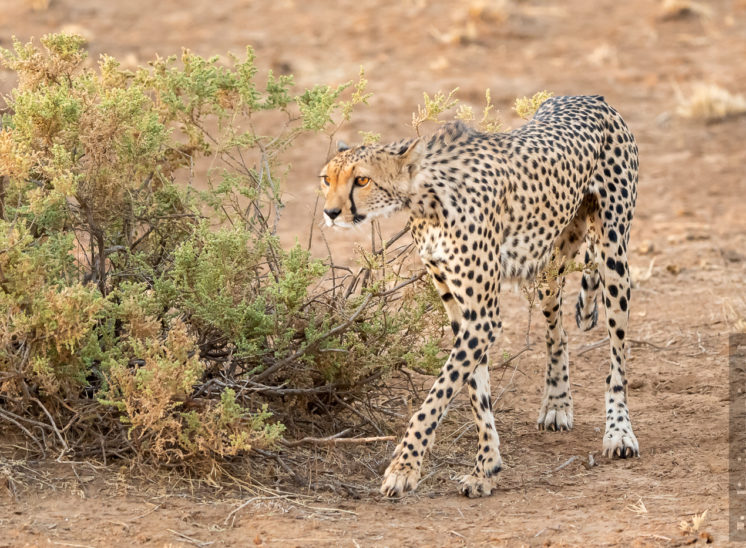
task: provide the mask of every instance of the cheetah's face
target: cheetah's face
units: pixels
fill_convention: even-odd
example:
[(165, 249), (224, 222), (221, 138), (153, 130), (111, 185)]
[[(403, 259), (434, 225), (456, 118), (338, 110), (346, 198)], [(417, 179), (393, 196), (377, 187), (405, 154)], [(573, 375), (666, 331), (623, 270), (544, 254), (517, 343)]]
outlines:
[(340, 147), (339, 153), (325, 165), (320, 174), (322, 192), (325, 197), (324, 218), (327, 225), (348, 228), (373, 218), (390, 214), (408, 206), (412, 179), (417, 170), (417, 166), (422, 153), (420, 140), (403, 144), (396, 148), (391, 146), (367, 145), (352, 148)]

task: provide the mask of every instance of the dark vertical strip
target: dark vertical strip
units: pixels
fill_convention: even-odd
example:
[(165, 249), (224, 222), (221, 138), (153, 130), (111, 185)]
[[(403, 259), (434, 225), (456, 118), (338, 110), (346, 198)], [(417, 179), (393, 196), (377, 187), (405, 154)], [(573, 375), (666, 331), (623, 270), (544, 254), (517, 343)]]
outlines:
[(729, 514), (729, 537), (731, 542), (741, 542), (746, 541), (746, 333), (736, 333), (730, 335), (728, 352), (729, 362)]

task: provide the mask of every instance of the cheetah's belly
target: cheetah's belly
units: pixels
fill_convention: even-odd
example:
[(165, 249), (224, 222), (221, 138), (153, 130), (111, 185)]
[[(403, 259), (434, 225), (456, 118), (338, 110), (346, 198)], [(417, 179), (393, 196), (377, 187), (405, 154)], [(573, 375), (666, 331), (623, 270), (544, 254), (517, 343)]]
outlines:
[(542, 253), (535, 257), (525, 249), (517, 248), (506, 245), (502, 245), (500, 253), (500, 266), (503, 279), (510, 280), (531, 280), (545, 267), (551, 255), (549, 252)]
[(544, 269), (551, 258), (555, 243), (561, 232), (558, 227), (553, 230), (548, 230), (542, 235), (531, 234), (528, 238), (522, 234), (511, 235), (503, 239), (500, 248), (500, 264), (502, 278), (508, 280), (531, 280)]

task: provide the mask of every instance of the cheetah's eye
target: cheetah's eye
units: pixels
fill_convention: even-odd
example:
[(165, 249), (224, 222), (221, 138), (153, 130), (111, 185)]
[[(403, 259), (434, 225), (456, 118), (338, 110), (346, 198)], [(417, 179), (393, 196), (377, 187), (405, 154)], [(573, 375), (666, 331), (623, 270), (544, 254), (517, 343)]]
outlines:
[(359, 186), (360, 187), (364, 187), (369, 184), (369, 183), (371, 179), (368, 177), (357, 176), (354, 181), (355, 185)]
[(323, 179), (323, 183), (327, 186), (331, 185), (330, 184), (330, 180), (328, 176), (326, 175), (324, 175), (320, 177)]

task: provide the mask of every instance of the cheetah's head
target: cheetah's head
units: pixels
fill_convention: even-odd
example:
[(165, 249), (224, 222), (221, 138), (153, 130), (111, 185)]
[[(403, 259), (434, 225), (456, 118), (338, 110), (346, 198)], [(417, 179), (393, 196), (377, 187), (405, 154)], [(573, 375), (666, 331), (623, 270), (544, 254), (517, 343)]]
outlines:
[(378, 216), (384, 216), (409, 206), (412, 182), (424, 153), (425, 145), (419, 138), (385, 145), (363, 145), (350, 148), (340, 142), (338, 153), (323, 168), (320, 174), (322, 191), (325, 197), (324, 218), (327, 226), (350, 227)]

